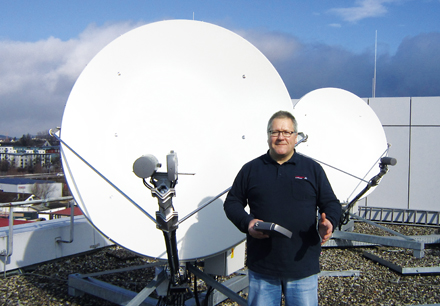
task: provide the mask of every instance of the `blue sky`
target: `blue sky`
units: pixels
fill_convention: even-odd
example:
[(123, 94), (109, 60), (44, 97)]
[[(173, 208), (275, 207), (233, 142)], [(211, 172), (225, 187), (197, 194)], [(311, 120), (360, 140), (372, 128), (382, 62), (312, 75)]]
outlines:
[(65, 40), (77, 37), (90, 24), (101, 26), (110, 23), (129, 21), (146, 23), (168, 19), (194, 19), (210, 22), (231, 29), (271, 31), (290, 34), (307, 43), (323, 43), (331, 45), (340, 45), (350, 50), (359, 51), (374, 47), (375, 30), (379, 31), (379, 40), (385, 49), (394, 52), (404, 37), (440, 30), (440, 20), (436, 13), (440, 13), (440, 2), (436, 0), (367, 0), (363, 1), (331, 0), (292, 1), (230, 0), (208, 1), (157, 1), (139, 0), (117, 1), (112, 0), (102, 1), (7, 1), (1, 0), (0, 39), (33, 42), (53, 36)]
[(350, 91), (361, 97), (371, 97), (374, 66), (375, 31), (378, 35), (377, 80), (376, 97), (399, 96), (440, 96), (440, 0), (356, 0), (262, 1), (258, 0), (180, 1), (163, 0), (93, 1), (12, 1), (0, 0), (0, 135), (20, 136), (25, 133), (36, 133), (60, 125), (63, 110), (72, 86), (87, 62), (109, 42), (131, 29), (151, 22), (172, 19), (194, 19), (216, 24), (240, 34), (263, 52), (278, 70), (286, 85), (292, 98), (299, 98), (310, 91), (322, 87), (339, 87)]

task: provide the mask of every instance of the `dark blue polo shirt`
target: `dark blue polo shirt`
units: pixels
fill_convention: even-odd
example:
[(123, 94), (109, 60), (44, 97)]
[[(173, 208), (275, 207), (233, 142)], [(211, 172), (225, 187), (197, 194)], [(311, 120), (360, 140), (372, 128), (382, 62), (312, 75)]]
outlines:
[[(317, 162), (295, 152), (291, 159), (281, 165), (272, 159), (268, 153), (257, 158), (244, 165), (238, 174), (224, 204), (224, 208), (227, 216), (242, 232), (247, 233), (249, 222), (254, 218), (278, 224), (290, 230), (293, 234), (291, 238), (271, 236), (267, 239), (256, 239), (247, 234), (247, 265), (249, 269), (258, 273), (282, 277), (303, 278), (319, 272), (319, 257), (321, 250), (320, 239), (317, 230), (317, 210), (321, 213), (325, 212), (334, 229), (339, 224), (341, 209), (340, 203), (335, 196), (323, 169)], [(249, 204), (250, 214), (244, 210)]]

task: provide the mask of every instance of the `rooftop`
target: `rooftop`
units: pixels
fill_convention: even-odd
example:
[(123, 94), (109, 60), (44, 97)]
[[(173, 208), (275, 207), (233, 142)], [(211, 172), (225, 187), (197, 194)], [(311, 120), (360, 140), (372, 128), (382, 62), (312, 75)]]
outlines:
[(0, 184), (7, 184), (16, 185), (42, 183), (55, 183), (54, 181), (42, 180), (38, 180), (26, 178), (0, 178)]

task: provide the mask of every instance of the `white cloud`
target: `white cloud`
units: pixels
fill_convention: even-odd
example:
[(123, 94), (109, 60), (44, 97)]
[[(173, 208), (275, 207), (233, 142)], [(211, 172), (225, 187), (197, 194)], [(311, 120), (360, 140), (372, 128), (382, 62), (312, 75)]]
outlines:
[[(254, 31), (250, 32), (243, 31), (239, 34), (247, 39), (266, 55), (275, 67), (282, 78), (292, 98), (299, 98), (316, 88), (333, 87), (345, 89), (361, 97), (370, 97), (372, 92), (371, 83), (374, 67), (374, 50), (366, 50), (360, 54), (352, 52), (340, 46), (335, 46), (318, 43), (305, 43), (292, 36), (280, 33), (266, 32), (262, 33)], [(385, 97), (390, 96), (398, 97), (415, 96), (440, 96), (440, 89), (438, 85), (440, 81), (440, 62), (439, 58), (440, 32), (433, 32), (409, 37), (403, 40), (396, 54), (392, 55), (386, 52), (380, 55), (378, 59), (378, 71), (377, 96)]]
[(240, 35), (244, 38), (250, 42), (260, 50), (267, 57), (272, 61), (284, 61), (291, 57), (298, 49), (300, 45), (295, 38), (289, 35), (284, 34), (280, 33), (266, 32), (248, 31), (236, 31), (236, 33)]
[(76, 38), (65, 41), (53, 37), (35, 42), (0, 41), (0, 96), (1, 106), (0, 119), (1, 123), (0, 134), (7, 134), (18, 137), (26, 133), (36, 133), (59, 125), (67, 98), (75, 81), (83, 69), (96, 53), (111, 41), (126, 32), (140, 25), (128, 22), (123, 23), (109, 24), (99, 27), (91, 25)]
[[(53, 37), (33, 43), (27, 42), (0, 41), (0, 134), (19, 137), (27, 133), (34, 134), (60, 125), (65, 104), (71, 89), (80, 73), (90, 60), (108, 43), (122, 34), (140, 25), (131, 23), (118, 23), (99, 27), (92, 25), (83, 31), (77, 38), (65, 41)], [(340, 47), (314, 43), (303, 43), (293, 36), (281, 33), (250, 31), (236, 31), (257, 47), (273, 64), (285, 82), (292, 98), (299, 98), (310, 91), (322, 87), (337, 87), (345, 89), (363, 97), (371, 95), (371, 80), (373, 72), (373, 55), (371, 50), (364, 54), (355, 54)], [(383, 54), (378, 60), (378, 96), (440, 96), (439, 54), (440, 33), (436, 32), (408, 38), (403, 41), (396, 55)]]
[(402, 0), (356, 0), (356, 6), (351, 7), (339, 8), (335, 8), (330, 10), (329, 12), (338, 15), (343, 18), (343, 20), (351, 22), (356, 22), (366, 18), (379, 17), (384, 15), (388, 12), (387, 7), (384, 5), (388, 3), (398, 2)]

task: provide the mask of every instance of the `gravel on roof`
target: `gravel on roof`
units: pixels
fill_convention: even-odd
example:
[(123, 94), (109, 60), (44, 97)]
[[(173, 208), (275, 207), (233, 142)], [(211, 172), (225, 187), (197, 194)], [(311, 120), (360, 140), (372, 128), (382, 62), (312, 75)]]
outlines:
[[(323, 271), (334, 271), (359, 270), (359, 276), (341, 277), (327, 276), (319, 278), (319, 302), (321, 306), (330, 305), (417, 305), (440, 303), (440, 274), (425, 274), (403, 275), (363, 256), (363, 252), (366, 251), (403, 267), (433, 267), (440, 266), (440, 245), (427, 245), (424, 258), (418, 259), (413, 256), (411, 250), (380, 246), (343, 248), (323, 248), (320, 264)], [(147, 264), (153, 261), (137, 255), (117, 246), (112, 246), (92, 253), (82, 254), (59, 260), (40, 264), (29, 269), (24, 269), (15, 274), (10, 274), (5, 277), (0, 276), (0, 305), (71, 305), (75, 306), (84, 305), (116, 305), (112, 303), (87, 294), (77, 297), (68, 295), (68, 275), (76, 273), (85, 274)], [(154, 277), (154, 267), (135, 271), (100, 276), (99, 279), (139, 293)], [(392, 229), (407, 235), (419, 235), (438, 234), (439, 228), (427, 227), (389, 225)], [(389, 234), (363, 223), (355, 226), (355, 231), (379, 235)], [(227, 300), (219, 305), (236, 305), (232, 302)]]

